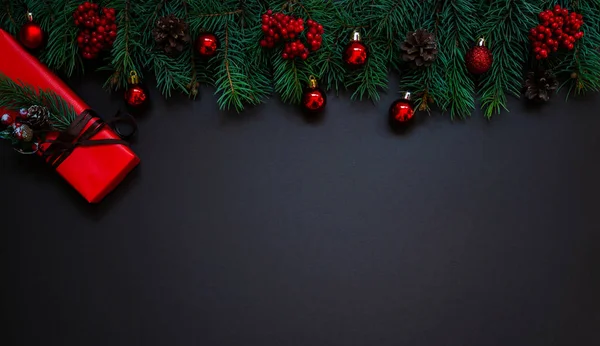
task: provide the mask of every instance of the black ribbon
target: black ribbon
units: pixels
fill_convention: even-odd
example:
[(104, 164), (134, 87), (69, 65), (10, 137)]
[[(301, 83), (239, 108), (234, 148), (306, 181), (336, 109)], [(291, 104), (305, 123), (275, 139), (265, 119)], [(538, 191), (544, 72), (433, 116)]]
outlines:
[[(119, 111), (115, 118), (106, 122), (99, 118), (93, 110), (85, 110), (71, 123), (67, 130), (63, 132), (54, 140), (45, 141), (51, 145), (44, 151), (43, 156), (55, 170), (77, 147), (84, 147), (108, 145), (130, 145), (126, 140), (134, 136), (137, 131), (137, 125), (134, 119), (128, 113), (124, 118)], [(111, 126), (122, 139), (104, 139), (92, 140), (91, 138), (100, 132), (105, 125)], [(123, 130), (120, 124), (128, 125), (128, 131)], [(84, 128), (91, 122), (87, 129)]]

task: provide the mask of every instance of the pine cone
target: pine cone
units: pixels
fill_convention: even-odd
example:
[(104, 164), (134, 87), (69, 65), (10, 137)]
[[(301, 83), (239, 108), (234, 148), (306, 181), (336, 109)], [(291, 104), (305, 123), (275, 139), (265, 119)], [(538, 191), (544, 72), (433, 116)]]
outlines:
[(49, 118), (50, 114), (49, 110), (45, 107), (36, 105), (34, 105), (28, 108), (28, 113), (27, 118), (24, 122), (34, 129), (41, 129), (49, 125)]
[(189, 33), (189, 24), (171, 14), (157, 20), (156, 27), (152, 30), (152, 34), (158, 46), (162, 48), (167, 54), (171, 55), (182, 52), (185, 47), (185, 45), (189, 43), (191, 39)]
[(430, 33), (422, 29), (420, 29), (415, 32), (409, 32), (405, 40), (401, 45), (401, 48), (403, 52), (402, 57), (403, 60), (410, 63), (413, 68), (431, 65), (437, 57), (438, 52), (436, 38), (434, 34)]
[(557, 90), (559, 83), (555, 75), (550, 70), (539, 70), (535, 72), (528, 72), (525, 84), (525, 95), (528, 99), (538, 101), (543, 101), (547, 102), (555, 91)]

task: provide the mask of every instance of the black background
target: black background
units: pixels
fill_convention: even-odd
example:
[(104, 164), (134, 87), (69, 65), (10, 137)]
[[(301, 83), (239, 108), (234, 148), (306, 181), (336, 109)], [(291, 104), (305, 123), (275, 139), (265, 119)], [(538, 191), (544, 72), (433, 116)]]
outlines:
[[(152, 89), (152, 107), (140, 121), (140, 133), (133, 146), (143, 163), (100, 205), (90, 205), (38, 159), (13, 153), (6, 145), (0, 150), (2, 162), (3, 305), (8, 328), (6, 345), (147, 346), (151, 345), (256, 346), (318, 345), (363, 346), (409, 345), (600, 346), (600, 220), (598, 216), (600, 185), (600, 97), (564, 103), (560, 97), (542, 108), (526, 107), (520, 100), (510, 100), (511, 111), (487, 121), (478, 113), (466, 121), (453, 121), (439, 114), (424, 117), (411, 132), (399, 136), (389, 129), (385, 112), (397, 95), (390, 91), (377, 105), (331, 96), (324, 121), (314, 124), (305, 122), (295, 107), (282, 105), (276, 98), (241, 115), (218, 111), (210, 89), (203, 89), (202, 99), (194, 102), (178, 96), (166, 102)], [(110, 116), (122, 105), (121, 94), (105, 94), (98, 80), (71, 79), (68, 83), (99, 113)]]

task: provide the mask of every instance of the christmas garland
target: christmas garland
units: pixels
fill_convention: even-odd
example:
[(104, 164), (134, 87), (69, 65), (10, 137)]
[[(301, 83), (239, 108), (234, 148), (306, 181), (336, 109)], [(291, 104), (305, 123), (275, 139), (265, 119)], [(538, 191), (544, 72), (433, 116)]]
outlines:
[(0, 104), (5, 112), (0, 118), (0, 123), (6, 127), (0, 133), (0, 139), (10, 140), (13, 145), (27, 146), (26, 150), (37, 150), (37, 140), (49, 131), (63, 131), (67, 129), (77, 116), (72, 106), (52, 91), (46, 90), (39, 90), (26, 84), (14, 81), (0, 73)]
[[(79, 0), (1, 0), (0, 27), (18, 36), (23, 45), (31, 49), (51, 68), (69, 75), (90, 71), (91, 64), (111, 73), (105, 85), (108, 90), (127, 89), (127, 102), (131, 105), (143, 105), (145, 95), (137, 77), (153, 76), (160, 91), (166, 98), (178, 91), (197, 98), (199, 83), (215, 86), (219, 108), (241, 111), (248, 106), (260, 104), (275, 92), (286, 103), (301, 104), (308, 112), (325, 108), (327, 91), (351, 90), (353, 100), (369, 99), (376, 102), (388, 88), (388, 73), (399, 73), (400, 91), (409, 91), (418, 110), (429, 111), (434, 106), (452, 117), (467, 117), (474, 111), (478, 95), (485, 116), (490, 117), (506, 108), (509, 95), (547, 102), (561, 86), (572, 96), (600, 90), (600, 0), (493, 0), (274, 0), (109, 0), (92, 3)], [(398, 120), (411, 118), (400, 101), (401, 108), (392, 107), (391, 112)]]

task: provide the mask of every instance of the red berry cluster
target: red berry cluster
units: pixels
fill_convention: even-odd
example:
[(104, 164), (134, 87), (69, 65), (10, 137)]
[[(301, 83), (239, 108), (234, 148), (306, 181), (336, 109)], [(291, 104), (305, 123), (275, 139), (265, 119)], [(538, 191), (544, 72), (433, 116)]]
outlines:
[(305, 61), (308, 57), (310, 51), (316, 51), (321, 47), (322, 39), (322, 35), (324, 31), (323, 26), (311, 19), (307, 20), (308, 32), (306, 35), (306, 44), (299, 39), (301, 34), (305, 31), (305, 23), (303, 19), (294, 17), (280, 12), (274, 14), (272, 10), (268, 10), (262, 17), (262, 30), (264, 34), (264, 38), (260, 41), (260, 45), (265, 48), (273, 48), (277, 44), (281, 42), (286, 42), (281, 56), (285, 59), (292, 59), (298, 57)]
[(308, 32), (306, 35), (307, 41), (310, 46), (312, 51), (316, 51), (321, 47), (322, 39), (322, 34), (324, 33), (324, 29), (322, 25), (311, 19), (307, 21), (308, 28)]
[(557, 4), (552, 10), (548, 9), (539, 14), (540, 24), (536, 27), (531, 29), (529, 36), (537, 60), (546, 59), (551, 52), (556, 52), (561, 47), (570, 50), (574, 50), (574, 43), (583, 37), (584, 33), (579, 30), (583, 23), (582, 15), (574, 12), (570, 12), (566, 9)]
[(102, 8), (96, 3), (85, 2), (79, 6), (73, 14), (74, 22), (80, 29), (77, 39), (78, 46), (82, 51), (82, 56), (87, 59), (91, 59), (96, 58), (101, 51), (111, 48), (115, 40), (117, 31), (115, 10), (112, 8)]

